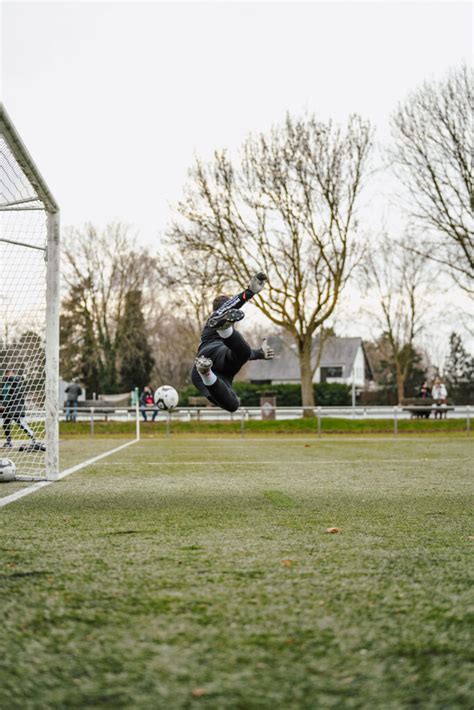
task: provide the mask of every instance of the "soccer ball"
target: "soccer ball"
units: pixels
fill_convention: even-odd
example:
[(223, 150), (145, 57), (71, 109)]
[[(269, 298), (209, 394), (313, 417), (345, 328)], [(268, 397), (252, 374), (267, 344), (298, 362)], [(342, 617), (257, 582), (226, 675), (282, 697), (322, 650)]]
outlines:
[(179, 400), (179, 396), (177, 391), (173, 387), (165, 385), (160, 387), (156, 390), (154, 398), (155, 402), (159, 409), (164, 410), (170, 410), (174, 409), (177, 405)]
[(4, 482), (13, 481), (15, 478), (16, 470), (16, 466), (14, 462), (10, 459), (6, 458), (0, 458), (0, 482)]

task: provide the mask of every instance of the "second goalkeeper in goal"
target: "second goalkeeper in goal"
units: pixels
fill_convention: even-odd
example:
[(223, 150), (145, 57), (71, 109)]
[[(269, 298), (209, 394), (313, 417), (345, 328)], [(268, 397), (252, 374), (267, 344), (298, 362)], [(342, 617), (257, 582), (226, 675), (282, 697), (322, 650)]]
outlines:
[(1, 383), (0, 398), (0, 414), (3, 420), (3, 426), (6, 440), (2, 448), (13, 448), (12, 438), (11, 434), (12, 430), (12, 423), (17, 424), (28, 437), (31, 443), (21, 444), (18, 448), (21, 450), (27, 450), (38, 451), (45, 450), (44, 444), (37, 442), (34, 432), (27, 423), (26, 418), (25, 393), (25, 385), (23, 377), (17, 375), (13, 369), (7, 369)]
[(267, 280), (266, 274), (258, 273), (252, 278), (248, 288), (234, 297), (219, 296), (214, 299), (213, 305), (214, 311), (202, 331), (200, 343), (191, 376), (193, 384), (210, 402), (230, 412), (236, 411), (240, 405), (240, 401), (232, 386), (233, 378), (248, 360), (262, 359), (269, 360), (274, 358), (274, 352), (264, 339), (261, 348), (252, 349), (240, 333), (234, 329), (234, 324), (245, 317), (241, 307), (262, 290)]

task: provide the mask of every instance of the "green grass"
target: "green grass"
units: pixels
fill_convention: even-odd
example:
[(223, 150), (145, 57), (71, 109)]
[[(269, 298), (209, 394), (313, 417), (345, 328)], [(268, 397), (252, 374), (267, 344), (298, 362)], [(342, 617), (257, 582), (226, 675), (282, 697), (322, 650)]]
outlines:
[[(349, 419), (324, 417), (321, 422), (321, 435), (347, 433), (394, 434), (394, 419)], [(302, 418), (301, 419), (274, 421), (245, 421), (243, 431), (245, 435), (276, 434), (317, 434), (317, 418)], [(172, 420), (169, 428), (173, 434), (242, 434), (242, 425), (240, 420), (237, 416), (235, 421), (215, 421), (187, 422)], [(415, 419), (399, 420), (398, 425), (398, 433), (428, 433), (432, 434), (460, 432), (466, 433), (466, 420), (452, 418), (444, 420), (427, 420)], [(130, 438), (135, 437), (135, 424), (131, 422), (114, 422), (96, 421), (94, 428), (95, 438), (107, 436), (119, 437), (124, 436)], [(69, 423), (61, 422), (60, 432), (62, 439), (90, 436), (90, 426), (88, 422)], [(142, 423), (141, 434), (143, 438), (153, 438), (166, 433), (166, 422), (161, 421)]]
[[(471, 708), (473, 695), (472, 582), (472, 446), (468, 439), (443, 437), (354, 439), (285, 437), (173, 437), (144, 441), (0, 510), (0, 588), (3, 620), (0, 635), (0, 705), (1, 709), (90, 708), (319, 708)], [(62, 445), (65, 465), (96, 452), (108, 442), (68, 441)], [(325, 533), (332, 525), (341, 528), (340, 534)]]

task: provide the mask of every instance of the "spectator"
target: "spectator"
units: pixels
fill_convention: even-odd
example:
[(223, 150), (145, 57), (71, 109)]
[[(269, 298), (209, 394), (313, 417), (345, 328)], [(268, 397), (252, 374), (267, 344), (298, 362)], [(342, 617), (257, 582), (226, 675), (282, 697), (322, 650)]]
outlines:
[(76, 422), (77, 417), (78, 403), (78, 398), (82, 393), (82, 389), (79, 384), (73, 382), (64, 390), (67, 396), (66, 403), (66, 410), (65, 415), (66, 421), (71, 421)]
[[(434, 382), (431, 394), (434, 403), (438, 408), (434, 413), (435, 418), (441, 418), (443, 413), (439, 407), (446, 406), (447, 402), (447, 391), (445, 386), (440, 377), (437, 377)], [(446, 410), (444, 413), (446, 417)]]
[(426, 399), (430, 396), (430, 392), (428, 384), (425, 380), (420, 389), (419, 395), (422, 399)]
[(152, 421), (155, 421), (156, 417), (158, 413), (158, 407), (155, 405), (153, 393), (152, 389), (146, 385), (140, 397), (139, 404), (142, 415), (145, 422), (147, 421), (147, 407), (153, 407)]

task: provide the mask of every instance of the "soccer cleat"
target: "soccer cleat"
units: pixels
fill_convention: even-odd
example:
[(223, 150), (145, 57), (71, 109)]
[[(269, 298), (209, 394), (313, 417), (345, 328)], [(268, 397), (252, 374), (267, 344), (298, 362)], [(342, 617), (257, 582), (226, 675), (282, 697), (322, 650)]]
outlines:
[(18, 450), (21, 451), (29, 452), (36, 451), (46, 451), (46, 447), (44, 443), (32, 442), (34, 443), (21, 445)]
[(204, 356), (198, 356), (195, 360), (195, 365), (197, 370), (199, 374), (203, 375), (207, 375), (210, 371), (214, 362), (211, 359)]
[(230, 309), (222, 313), (217, 313), (212, 315), (209, 319), (207, 324), (210, 328), (215, 329), (224, 329), (230, 326), (235, 322), (242, 320), (246, 315), (239, 309)]
[(3, 444), (2, 448), (13, 448), (13, 447), (12, 443), (7, 441)]

